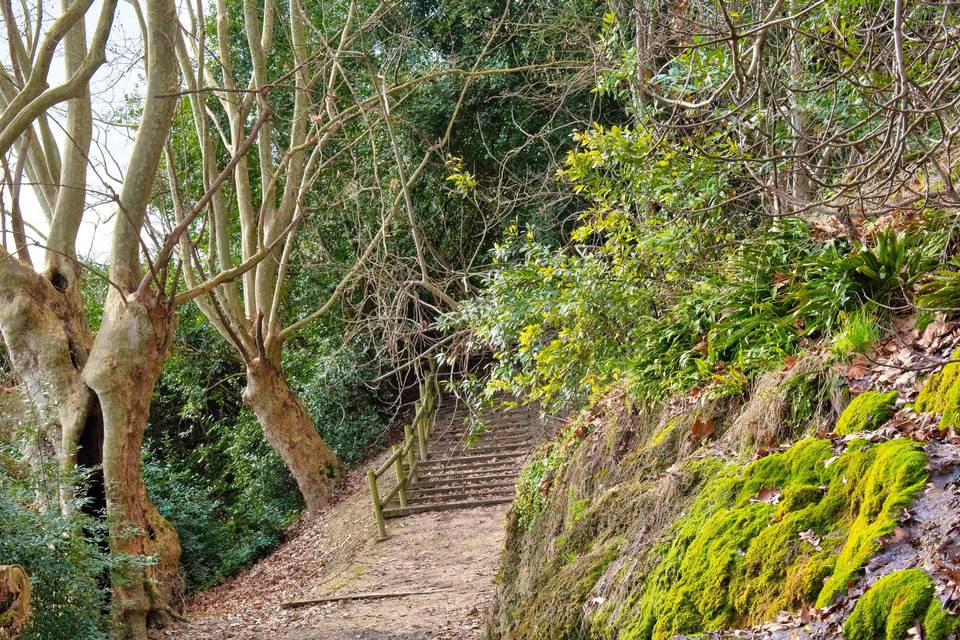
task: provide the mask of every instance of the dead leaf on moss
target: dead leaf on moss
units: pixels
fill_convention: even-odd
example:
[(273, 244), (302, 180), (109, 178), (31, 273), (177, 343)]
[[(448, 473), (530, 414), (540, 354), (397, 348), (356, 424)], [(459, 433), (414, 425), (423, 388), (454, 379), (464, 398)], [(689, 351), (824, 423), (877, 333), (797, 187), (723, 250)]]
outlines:
[(912, 640), (923, 640), (925, 636), (923, 628), (918, 620), (915, 625), (908, 629), (907, 636), (909, 638)]
[(704, 420), (698, 417), (691, 426), (691, 434), (695, 439), (704, 440), (711, 435), (714, 429), (714, 420), (712, 417)]
[(756, 496), (749, 501), (752, 503), (757, 503), (761, 502), (771, 504), (778, 504), (781, 494), (780, 489), (773, 487), (762, 487), (758, 492)]
[(810, 543), (818, 552), (820, 549), (821, 537), (816, 534), (812, 529), (807, 529), (809, 530), (804, 531), (799, 534), (799, 539)]

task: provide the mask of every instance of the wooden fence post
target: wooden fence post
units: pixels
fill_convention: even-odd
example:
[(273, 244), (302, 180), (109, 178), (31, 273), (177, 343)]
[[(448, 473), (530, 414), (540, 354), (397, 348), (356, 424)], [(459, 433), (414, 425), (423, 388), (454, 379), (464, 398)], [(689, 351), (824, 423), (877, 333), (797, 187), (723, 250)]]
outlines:
[(404, 438), (408, 466), (410, 471), (409, 476), (411, 478), (415, 477), (416, 473), (416, 457), (414, 451), (414, 438), (411, 425), (407, 424), (404, 428), (405, 437)]
[[(405, 489), (407, 482), (407, 475), (404, 471), (403, 466), (402, 455), (396, 455), (395, 467), (397, 476), (398, 487), (398, 496), (401, 507), (407, 507)], [(395, 446), (394, 449), (396, 453), (400, 448), (399, 446)]]
[(419, 444), (420, 460), (423, 461), (427, 459), (427, 440), (428, 436), (426, 427), (427, 417), (430, 411), (428, 402), (423, 405), (426, 409), (417, 416), (416, 429)]
[(385, 524), (380, 496), (378, 491), (376, 474), (374, 470), (368, 470), (368, 480), (373, 504), (373, 508), (378, 532), (378, 542), (387, 539)]

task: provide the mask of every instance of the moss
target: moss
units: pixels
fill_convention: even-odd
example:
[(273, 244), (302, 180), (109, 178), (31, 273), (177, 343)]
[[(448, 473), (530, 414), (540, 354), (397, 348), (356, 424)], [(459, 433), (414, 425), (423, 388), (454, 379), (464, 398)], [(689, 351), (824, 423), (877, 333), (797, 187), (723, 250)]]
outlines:
[(654, 566), (617, 616), (598, 617), (606, 624), (618, 627), (618, 638), (662, 640), (669, 637), (757, 623), (773, 617), (780, 609), (795, 609), (820, 600), (831, 601), (877, 548), (877, 538), (892, 531), (901, 507), (906, 506), (926, 482), (925, 459), (917, 444), (903, 439), (872, 445), (858, 439), (835, 461), (829, 441), (811, 438), (801, 441), (785, 452), (763, 458), (742, 469), (729, 465), (701, 490), (687, 514), (678, 521), (652, 553)]
[[(960, 362), (953, 362), (943, 367), (943, 369), (929, 378), (919, 393), (915, 406), (916, 411), (927, 413), (941, 413), (940, 429), (947, 429), (953, 427), (960, 427)], [(951, 360), (960, 360), (960, 348), (951, 354)]]
[(519, 474), (514, 509), (518, 515), (519, 525), (523, 531), (529, 530), (546, 505), (546, 498), (552, 487), (554, 478), (561, 473), (566, 464), (588, 433), (581, 421), (573, 420), (558, 437), (542, 446)]
[(581, 621), (580, 603), (584, 602), (608, 567), (621, 553), (622, 540), (615, 539), (585, 554), (566, 553), (545, 568), (535, 592), (535, 596), (521, 604), (516, 615), (517, 625), (511, 630), (510, 637), (516, 639), (543, 640), (564, 640), (578, 637)]
[(893, 532), (901, 510), (908, 506), (926, 483), (925, 455), (916, 443), (903, 439), (895, 439), (874, 447), (861, 447), (856, 454), (837, 461), (836, 473), (843, 478), (846, 497), (855, 515), (832, 576), (827, 581), (817, 600), (818, 606), (827, 606), (837, 594), (842, 593), (866, 560), (880, 548), (879, 539)]
[(858, 601), (853, 611), (844, 624), (843, 631), (847, 640), (902, 640), (907, 637), (908, 630), (922, 620), (926, 640), (943, 640), (957, 630), (957, 618), (946, 613), (938, 599), (934, 597), (935, 591), (931, 578), (921, 570), (914, 568), (894, 572), (878, 580)]
[(867, 391), (855, 397), (841, 415), (836, 424), (834, 432), (839, 435), (847, 435), (853, 433), (877, 429), (891, 416), (898, 394), (894, 391), (885, 392)]

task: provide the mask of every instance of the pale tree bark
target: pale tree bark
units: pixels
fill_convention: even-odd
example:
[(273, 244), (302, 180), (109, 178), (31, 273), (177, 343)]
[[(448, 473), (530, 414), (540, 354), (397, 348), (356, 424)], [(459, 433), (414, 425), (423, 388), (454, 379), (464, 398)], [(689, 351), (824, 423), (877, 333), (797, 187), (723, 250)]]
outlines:
[[(146, 0), (147, 90), (141, 121), (122, 186), (111, 252), (110, 287), (104, 309), (102, 328), (94, 339), (84, 316), (75, 243), (85, 204), (87, 162), (92, 131), (88, 80), (102, 59), (117, 0), (106, 0), (88, 52), (83, 29), (83, 13), (90, 2), (66, 2), (63, 16), (54, 21), (39, 53), (17, 58), (28, 71), (3, 94), (3, 111), (0, 115), (0, 154), (26, 132), (46, 147), (29, 157), (34, 174), (59, 175), (55, 191), (40, 190), (50, 225), (44, 269), (40, 272), (0, 248), (0, 328), (13, 363), (56, 442), (63, 469), (68, 475), (76, 464), (101, 465), (111, 552), (132, 559), (116, 570), (112, 578), (112, 607), (117, 623), (116, 637), (122, 640), (145, 640), (147, 621), (162, 622), (172, 614), (171, 599), (179, 584), (177, 569), (180, 551), (177, 535), (149, 500), (140, 470), (140, 453), (153, 388), (169, 349), (175, 309), (161, 285), (144, 288), (142, 278), (153, 284), (159, 272), (143, 277), (141, 235), (159, 163), (175, 110), (179, 76), (174, 49), (177, 32), (177, 17), (173, 0)], [(68, 98), (67, 145), (61, 159), (56, 148), (47, 148), (42, 123), (46, 108)], [(46, 90), (45, 74), (54, 48), (62, 41), (69, 80), (62, 85)], [(21, 43), (12, 43), (11, 52), (26, 51)], [(69, 487), (63, 494), (65, 504), (72, 497)]]
[(148, 496), (141, 472), (141, 448), (154, 386), (169, 351), (172, 326), (170, 308), (151, 294), (144, 297), (128, 297), (112, 289), (106, 300), (103, 326), (98, 333), (83, 377), (97, 397), (103, 420), (103, 466), (111, 553), (141, 560), (151, 558), (154, 563), (146, 567), (132, 563), (115, 571), (112, 577), (112, 609), (119, 628), (115, 636), (123, 640), (146, 640), (148, 622), (164, 625), (172, 614), (172, 599), (180, 584), (178, 569), (180, 550), (179, 540), (172, 526), (160, 516)]
[[(230, 52), (231, 39), (240, 36), (229, 31), (226, 2), (217, 2), (217, 75), (207, 63), (202, 24), (192, 15), (190, 48), (181, 43), (178, 49), (181, 70), (192, 90), (190, 102), (197, 137), (200, 142), (205, 189), (210, 190), (217, 171), (213, 132), (217, 130), (199, 95), (200, 89), (224, 87), (228, 91), (214, 91), (231, 124), (222, 142), (235, 156), (250, 135), (255, 135), (259, 157), (261, 197), (256, 201), (245, 159), (241, 159), (230, 176), (240, 230), (242, 264), (256, 259), (258, 264), (243, 276), (241, 288), (234, 282), (208, 288), (199, 280), (204, 265), (197, 260), (199, 251), (186, 234), (181, 237), (180, 247), (187, 284), (202, 294), (184, 296), (183, 301), (195, 299), (201, 311), (244, 359), (248, 378), (242, 399), (257, 417), (266, 438), (290, 470), (309, 511), (320, 510), (343, 480), (343, 467), (321, 437), (304, 406), (291, 387), (282, 366), (282, 341), (276, 315), (285, 277), (285, 263), (304, 211), (302, 196), (322, 162), (321, 154), (331, 137), (309, 117), (317, 110), (311, 94), (320, 81), (324, 88), (338, 76), (333, 58), (339, 55), (349, 40), (355, 6), (351, 7), (342, 28), (339, 47), (317, 69), (308, 65), (305, 26), (309, 22), (299, 1), (292, 1), (287, 18), (292, 41), (295, 67), (291, 75), (297, 86), (289, 140), (278, 163), (271, 156), (278, 141), (270, 120), (258, 121), (258, 128), (251, 132), (245, 125), (252, 110), (267, 111), (262, 93), (274, 79), (269, 77), (267, 60), (273, 47), (274, 7), (267, 5), (261, 22), (256, 3), (246, 0), (243, 4), (244, 34), (253, 65), (248, 92), (238, 99)], [(210, 241), (206, 251), (211, 271), (227, 272), (236, 268), (230, 250), (231, 207), (218, 188), (209, 206)], [(174, 186), (174, 203), (179, 223), (188, 217), (186, 207)], [(168, 175), (172, 186), (178, 181), (173, 163), (168, 159)], [(189, 70), (196, 68), (202, 71), (196, 78)], [(277, 186), (282, 180), (283, 190), (277, 194)]]
[[(311, 23), (300, 0), (291, 0), (287, 15), (275, 15), (273, 4), (267, 6), (261, 21), (254, 1), (243, 2), (243, 34), (231, 32), (226, 1), (216, 3), (216, 46), (208, 46), (200, 4), (191, 12), (186, 41), (177, 46), (181, 71), (188, 84), (191, 112), (202, 159), (205, 190), (210, 191), (216, 171), (217, 140), (234, 155), (251, 136), (255, 136), (260, 157), (259, 190), (253, 188), (245, 159), (230, 173), (231, 190), (218, 190), (204, 209), (209, 239), (205, 247), (183, 235), (179, 247), (189, 291), (177, 297), (178, 302), (194, 300), (203, 314), (244, 359), (247, 375), (243, 401), (256, 414), (265, 436), (292, 473), (309, 510), (320, 510), (342, 480), (342, 467), (320, 435), (283, 371), (283, 347), (293, 334), (327, 313), (362, 273), (366, 262), (383, 246), (395, 220), (405, 210), (416, 245), (421, 247), (409, 190), (431, 159), (448, 141), (470, 81), (468, 76), (444, 137), (429, 148), (410, 172), (399, 171), (400, 192), (391, 191), (384, 197), (382, 223), (372, 238), (360, 240), (355, 265), (344, 275), (327, 301), (311, 314), (286, 326), (280, 321), (289, 267), (304, 216), (308, 214), (307, 194), (338, 155), (329, 148), (349, 149), (361, 143), (376, 147), (375, 135), (365, 139), (376, 123), (388, 121), (390, 92), (406, 95), (418, 84), (417, 80), (389, 87), (381, 86), (389, 70), (369, 70), (381, 92), (364, 96), (363, 81), (349, 78), (342, 63), (394, 6), (386, 1), (361, 18), (356, 3), (349, 4), (331, 40), (307, 31)], [(274, 20), (286, 19), (293, 60), (278, 84), (295, 85), (294, 104), (286, 137), (279, 136), (271, 122), (252, 130), (247, 126), (254, 112), (266, 113), (266, 92), (279, 80), (268, 75)], [(240, 265), (263, 257), (240, 281), (223, 284), (204, 278), (203, 271), (230, 273), (234, 268), (229, 229), (239, 227)], [(230, 51), (233, 40), (243, 36), (251, 53), (252, 71), (250, 79), (236, 78)], [(171, 154), (168, 158), (168, 174), (177, 221), (189, 220), (192, 213), (178, 188), (177, 170)], [(202, 100), (204, 90), (215, 95), (230, 127), (223, 131)], [(440, 293), (423, 266), (419, 285), (434, 295)], [(345, 125), (362, 120), (366, 131), (352, 136)], [(398, 165), (403, 163), (391, 128), (387, 126)], [(486, 47), (473, 69), (487, 53)]]
[(258, 357), (246, 365), (247, 384), (243, 394), (243, 400), (257, 416), (268, 442), (279, 454), (293, 475), (309, 510), (318, 511), (327, 504), (343, 473), (342, 465), (333, 452), (321, 438), (303, 404), (290, 386), (283, 371), (278, 364), (279, 358)]
[[(35, 179), (45, 179), (35, 189), (51, 228), (45, 255), (46, 269), (37, 273), (29, 263), (0, 251), (0, 327), (12, 362), (41, 418), (40, 433), (55, 448), (64, 472), (60, 495), (65, 509), (74, 497), (69, 478), (76, 460), (77, 445), (86, 425), (92, 397), (79, 376), (93, 342), (79, 290), (79, 270), (74, 245), (85, 203), (86, 167), (92, 130), (89, 87), (81, 82), (63, 96), (68, 97), (66, 141), (63, 161), (50, 135), (44, 112), (36, 112), (35, 123), (22, 119), (37, 97), (42, 96), (50, 58), (44, 51), (31, 56), (14, 24), (9, 2), (4, 0), (4, 18), (14, 76), (1, 81), (4, 111), (0, 119), (8, 123), (1, 137), (8, 140), (14, 131), (26, 129), (27, 155), (23, 157)], [(110, 0), (103, 5), (91, 54), (87, 49), (84, 21), (77, 11), (82, 3), (64, 3), (64, 14), (56, 20), (43, 41), (53, 47), (63, 40), (65, 67), (69, 78), (90, 74), (99, 65), (117, 2)]]
[(110, 257), (110, 287), (104, 309), (102, 323), (83, 371), (83, 379), (97, 397), (103, 424), (103, 468), (111, 552), (120, 555), (154, 558), (154, 564), (146, 567), (133, 564), (116, 572), (112, 579), (112, 606), (119, 629), (116, 635), (124, 640), (145, 640), (147, 621), (164, 623), (172, 612), (171, 599), (178, 586), (179, 540), (171, 525), (161, 517), (148, 497), (141, 472), (140, 455), (153, 389), (169, 351), (175, 315), (173, 305), (164, 299), (165, 292), (145, 288), (141, 280), (157, 277), (156, 271), (144, 276), (141, 269), (141, 235), (155, 179), (176, 106), (179, 77), (174, 48), (178, 24), (173, 0), (146, 0), (147, 85), (143, 113), (122, 186)]

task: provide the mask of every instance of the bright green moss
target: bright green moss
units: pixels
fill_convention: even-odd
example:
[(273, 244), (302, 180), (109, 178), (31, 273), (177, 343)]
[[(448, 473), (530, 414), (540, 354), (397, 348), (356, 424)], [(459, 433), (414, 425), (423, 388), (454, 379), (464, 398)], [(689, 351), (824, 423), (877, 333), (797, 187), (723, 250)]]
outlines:
[(894, 390), (885, 393), (874, 391), (867, 391), (855, 397), (841, 415), (836, 424), (834, 432), (839, 435), (847, 435), (853, 433), (877, 429), (891, 416), (898, 395)]
[[(960, 427), (960, 363), (955, 362), (945, 365), (943, 369), (929, 378), (919, 394), (915, 406), (916, 411), (927, 413), (941, 413), (940, 429), (947, 429), (953, 427)], [(951, 354), (951, 360), (960, 359), (960, 348)]]
[(879, 549), (879, 538), (892, 533), (900, 513), (922, 489), (926, 482), (925, 455), (916, 443), (902, 438), (886, 442), (878, 446), (861, 449), (857, 454), (838, 461), (837, 471), (845, 482), (846, 498), (855, 515), (832, 576), (826, 582), (817, 600), (817, 606), (827, 606), (837, 594), (842, 593), (866, 560)]
[(823, 599), (829, 603), (877, 549), (877, 538), (892, 531), (901, 507), (906, 506), (926, 482), (925, 456), (916, 443), (900, 439), (873, 446), (860, 439), (849, 444), (847, 451), (835, 460), (828, 440), (805, 439), (784, 452), (762, 458), (742, 470), (729, 465), (704, 487), (686, 515), (678, 521), (652, 555), (656, 564), (617, 616), (600, 615), (597, 621), (618, 627), (618, 638), (663, 640), (678, 634), (688, 634), (752, 624), (772, 618), (781, 609), (795, 609)]
[(943, 640), (957, 629), (957, 619), (946, 612), (935, 595), (934, 585), (930, 577), (920, 569), (907, 569), (892, 573), (880, 579), (860, 598), (844, 625), (843, 631), (847, 640), (904, 640), (910, 628), (921, 621), (926, 640)]

